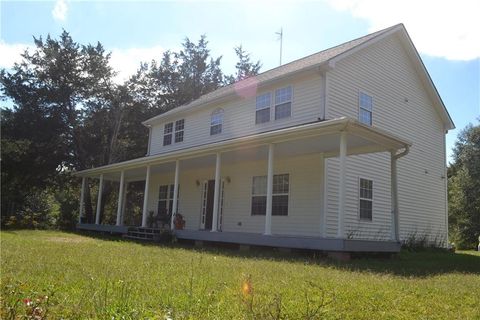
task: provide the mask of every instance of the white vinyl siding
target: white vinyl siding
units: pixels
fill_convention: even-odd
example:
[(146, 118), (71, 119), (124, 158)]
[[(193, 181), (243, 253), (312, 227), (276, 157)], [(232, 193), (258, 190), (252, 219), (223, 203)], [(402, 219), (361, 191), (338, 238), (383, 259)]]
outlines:
[[(327, 119), (345, 116), (358, 118), (358, 91), (365, 90), (374, 97), (375, 126), (409, 141), (413, 143), (408, 155), (398, 160), (398, 185), (400, 229), (400, 238), (404, 240), (414, 235), (420, 237), (427, 234), (433, 240), (446, 239), (445, 207), (444, 154), (443, 148), (444, 130), (440, 117), (432, 105), (432, 100), (427, 94), (415, 68), (405, 50), (396, 38), (386, 38), (338, 62), (334, 70), (329, 72), (329, 96), (327, 110)], [(372, 154), (347, 157), (345, 236), (378, 240), (391, 238), (390, 172), (390, 153), (385, 153)], [(327, 159), (327, 207), (328, 211), (327, 226), (327, 235), (335, 236), (336, 232), (338, 209), (338, 176), (339, 162), (337, 158)], [(373, 204), (374, 219), (370, 222), (358, 221), (358, 175), (372, 178), (375, 182), (375, 200)]]
[[(322, 82), (319, 73), (310, 73), (284, 82), (280, 82), (257, 90), (257, 93), (246, 97), (239, 95), (228, 101), (223, 101), (216, 104), (212, 102), (211, 106), (191, 110), (186, 114), (182, 116), (188, 124), (184, 131), (184, 141), (180, 144), (163, 146), (163, 131), (164, 123), (174, 122), (180, 115), (174, 115), (170, 118), (166, 118), (163, 122), (152, 126), (150, 153), (152, 155), (169, 152), (175, 150), (207, 144), (213, 142), (235, 138), (305, 123), (310, 123), (318, 119), (323, 112), (320, 98)], [(260, 124), (255, 124), (256, 114), (256, 96), (265, 93), (274, 93), (276, 89), (288, 87), (289, 85), (292, 89), (291, 116), (274, 122), (274, 114), (271, 110), (270, 121)], [(210, 135), (211, 113), (220, 108), (224, 110), (224, 115), (221, 134)], [(272, 96), (270, 109), (274, 108), (274, 97)]]

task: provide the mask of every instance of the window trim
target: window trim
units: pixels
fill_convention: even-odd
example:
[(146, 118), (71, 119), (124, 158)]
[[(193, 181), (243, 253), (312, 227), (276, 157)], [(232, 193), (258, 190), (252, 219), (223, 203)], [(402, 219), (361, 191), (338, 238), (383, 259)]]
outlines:
[[(276, 176), (288, 175), (288, 192), (280, 192), (274, 193), (273, 190), (273, 184), (272, 187), (272, 216), (286, 217), (289, 215), (290, 207), (290, 194), (291, 190), (290, 173), (281, 173), (277, 174), (274, 174), (274, 178)], [(280, 214), (275, 214), (274, 210), (273, 209), (273, 198), (276, 196), (287, 196), (287, 213), (286, 215)], [(265, 193), (253, 194), (254, 183), (254, 179), (258, 177), (260, 177), (258, 178), (264, 177), (268, 180), (267, 176), (263, 175), (261, 176), (253, 176), (251, 182), (252, 180), (252, 187), (250, 197), (250, 215), (253, 216), (265, 216), (266, 212), (258, 214), (254, 214), (252, 206), (253, 206), (253, 197), (263, 197), (267, 198), (267, 190), (265, 190)], [(267, 188), (267, 186), (264, 187)]]
[[(167, 215), (172, 213), (170, 212), (173, 208), (174, 189), (174, 185), (173, 183), (171, 184), (162, 184), (158, 185), (158, 194), (156, 210), (157, 215), (159, 214), (159, 210), (158, 209), (161, 201), (165, 201), (165, 208), (167, 212)], [(160, 188), (163, 188), (161, 187), (166, 187), (166, 198), (161, 198), (160, 195)], [(178, 185), (177, 202), (177, 211), (178, 209), (179, 202), (180, 198), (180, 184)]]
[[(373, 126), (373, 110), (374, 102), (373, 95), (372, 95), (364, 90), (359, 90), (358, 97), (358, 119), (360, 123), (370, 126)], [(367, 108), (362, 107), (361, 101), (361, 97), (362, 95), (366, 95), (366, 96), (370, 97), (371, 101), (371, 110), (365, 109)], [(370, 114), (370, 123), (366, 123), (361, 120), (361, 115), (362, 111), (369, 112)]]
[[(173, 142), (176, 144), (182, 143), (184, 141), (185, 135), (185, 118), (183, 118), (174, 121), (174, 129)], [(181, 121), (183, 121), (183, 124), (181, 129), (177, 130), (177, 123)], [(181, 141), (177, 141), (177, 133), (181, 133), (182, 139)]]
[[(273, 122), (279, 122), (287, 120), (292, 118), (294, 113), (294, 107), (293, 109), (295, 98), (294, 93), (295, 89), (293, 84), (288, 84), (286, 85), (278, 86), (272, 89), (256, 95), (255, 100), (255, 113), (254, 120), (256, 126), (259, 126), (272, 123)], [(276, 90), (287, 88), (287, 87), (291, 87), (290, 108), (290, 116), (282, 118), (275, 119), (275, 111), (277, 105), (275, 100)], [(266, 107), (261, 109), (256, 109), (256, 98), (265, 94), (270, 94), (270, 99), (269, 121), (257, 123), (256, 118), (257, 111), (261, 110), (266, 109)]]
[[(272, 121), (271, 112), (272, 114), (272, 92), (270, 91), (268, 91), (261, 94), (256, 95), (255, 100), (255, 123), (256, 125), (260, 125), (266, 123), (268, 123)], [(262, 96), (267, 96), (265, 95), (269, 95), (269, 105), (265, 107), (259, 108), (258, 109), (257, 103), (257, 99)], [(260, 110), (261, 111), (267, 110), (268, 109), (269, 118), (268, 121), (261, 122), (257, 122), (257, 114)]]
[[(165, 123), (163, 128), (163, 146), (171, 146), (175, 144), (179, 144), (183, 142), (185, 139), (185, 118), (181, 118), (183, 119), (179, 119)], [(183, 121), (183, 125), (182, 129), (177, 130), (177, 124), (181, 121)], [(181, 133), (182, 139), (181, 141), (177, 141), (177, 134), (178, 134)], [(165, 143), (168, 136), (170, 140), (169, 143)], [(167, 133), (167, 126), (171, 125), (170, 129)]]
[[(216, 136), (222, 134), (223, 132), (224, 114), (225, 114), (224, 109), (220, 108), (218, 108), (211, 112), (210, 119), (210, 136)], [(220, 116), (220, 120), (218, 124), (213, 124), (213, 117), (218, 115)], [(212, 129), (215, 127), (219, 127), (220, 128), (218, 132), (216, 132), (212, 133)]]
[[(292, 117), (293, 94), (293, 86), (291, 85), (287, 85), (287, 86), (276, 88), (273, 92), (274, 97), (273, 106), (273, 117), (274, 121), (280, 121), (278, 120), (288, 119)], [(287, 103), (290, 103), (290, 112), (289, 116), (276, 119), (276, 109), (278, 108), (276, 107)], [(277, 91), (283, 89), (287, 89), (285, 88), (290, 88), (290, 100), (286, 102), (284, 102), (277, 104), (276, 98), (277, 94)]]
[[(359, 221), (364, 222), (373, 222), (374, 194), (374, 181), (372, 178), (368, 178), (363, 176), (359, 176), (358, 179), (358, 217)], [(361, 180), (366, 180), (371, 182), (372, 186), (371, 190), (372, 196), (373, 197), (369, 198), (361, 197)], [(371, 203), (372, 208), (371, 217), (370, 219), (361, 217), (361, 203), (362, 199), (364, 201), (370, 201)]]
[[(163, 137), (163, 146), (168, 146), (173, 144), (173, 136), (174, 122), (169, 122), (164, 124)], [(166, 139), (168, 135), (170, 138), (170, 142), (168, 143), (166, 143)], [(171, 127), (169, 131), (167, 133), (167, 126), (168, 126), (171, 125)]]

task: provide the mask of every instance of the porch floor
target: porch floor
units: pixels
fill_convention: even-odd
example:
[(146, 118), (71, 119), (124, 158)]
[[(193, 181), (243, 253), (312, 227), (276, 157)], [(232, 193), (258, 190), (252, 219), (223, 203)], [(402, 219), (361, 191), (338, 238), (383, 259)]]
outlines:
[(175, 234), (178, 239), (182, 239), (229, 243), (233, 243), (245, 245), (276, 247), (298, 249), (305, 249), (325, 251), (354, 252), (384, 252), (395, 253), (399, 252), (401, 247), (400, 243), (392, 241), (379, 241), (352, 239), (344, 239), (317, 237), (285, 235), (267, 235), (255, 233), (227, 232), (214, 232), (199, 230), (175, 230)]
[[(267, 235), (255, 233), (229, 232), (213, 232), (202, 230), (174, 230), (175, 236), (179, 239), (213, 242), (233, 243), (243, 245), (262, 246), (326, 251), (347, 252), (380, 252), (395, 253), (399, 252), (401, 247), (400, 243), (392, 241), (380, 241), (353, 239), (345, 239), (291, 235)], [(77, 230), (83, 230), (114, 233), (123, 235), (127, 235), (130, 229), (139, 227), (87, 224), (77, 224)], [(161, 229), (143, 228), (150, 230), (159, 230)]]

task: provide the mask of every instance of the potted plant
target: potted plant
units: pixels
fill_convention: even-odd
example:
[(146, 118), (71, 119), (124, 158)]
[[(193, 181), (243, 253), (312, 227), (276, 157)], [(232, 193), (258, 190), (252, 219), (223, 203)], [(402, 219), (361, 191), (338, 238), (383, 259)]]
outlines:
[(185, 222), (186, 223), (183, 217), (184, 216), (179, 213), (176, 213), (175, 215), (174, 222), (174, 226), (176, 230), (183, 230), (185, 226)]
[(154, 222), (155, 224), (155, 220), (154, 211), (152, 210), (150, 210), (148, 214), (147, 221), (147, 225), (151, 228), (153, 228)]

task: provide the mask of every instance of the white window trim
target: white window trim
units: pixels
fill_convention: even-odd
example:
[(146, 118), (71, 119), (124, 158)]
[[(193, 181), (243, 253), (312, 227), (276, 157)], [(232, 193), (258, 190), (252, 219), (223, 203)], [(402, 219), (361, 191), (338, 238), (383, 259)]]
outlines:
[[(293, 84), (289, 84), (287, 85), (283, 85), (256, 95), (255, 98), (255, 109), (254, 120), (255, 126), (267, 126), (273, 123), (277, 122), (288, 121), (294, 117), (294, 106), (295, 98), (294, 91), (295, 93), (295, 88)], [(291, 106), (290, 115), (291, 116), (275, 120), (275, 109), (276, 105), (275, 100), (275, 93), (277, 89), (287, 88), (285, 87), (291, 87)], [(270, 120), (266, 122), (256, 123), (256, 112), (260, 110), (266, 109), (267, 107), (260, 109), (256, 109), (256, 97), (270, 92), (271, 97), (270, 110)]]
[[(163, 129), (163, 133), (162, 146), (165, 147), (169, 147), (173, 145), (180, 144), (182, 144), (185, 140), (185, 134), (186, 122), (185, 118), (181, 118), (181, 119), (172, 120), (165, 123), (164, 122)], [(176, 142), (175, 141), (175, 133), (180, 132), (183, 131), (183, 137), (182, 141)], [(176, 130), (176, 125), (177, 121), (180, 121), (183, 120), (183, 129), (181, 130)], [(166, 135), (171, 135), (171, 143), (169, 144), (164, 144), (164, 140)], [(165, 128), (167, 124), (172, 124), (172, 131), (169, 133), (165, 133)]]
[[(272, 104), (274, 98), (271, 91), (267, 91), (260, 94), (257, 94), (255, 97), (255, 115), (254, 117), (255, 125), (262, 125), (270, 123), (272, 120), (272, 108), (273, 102)], [(259, 109), (257, 107), (257, 97), (265, 95), (268, 94), (270, 95), (270, 103), (268, 107), (264, 107)], [(257, 112), (259, 111), (266, 110), (264, 109), (269, 109), (269, 121), (257, 123), (256, 119), (257, 117)]]
[[(209, 132), (210, 136), (219, 136), (223, 134), (224, 132), (224, 126), (225, 112), (223, 108), (218, 108), (214, 110), (213, 110), (210, 115), (210, 121)], [(221, 113), (221, 122), (220, 124), (221, 128), (220, 132), (217, 133), (213, 135), (211, 130), (213, 126), (217, 126), (216, 125), (212, 125), (212, 119), (215, 114), (219, 114), (217, 113)]]
[[(186, 123), (185, 118), (181, 118), (174, 121), (173, 129), (172, 144), (180, 144), (184, 142), (185, 140), (185, 131)], [(183, 134), (182, 141), (176, 142), (175, 140), (175, 136), (177, 132), (183, 132)], [(176, 128), (176, 122), (183, 120), (183, 129), (177, 131)]]
[[(164, 147), (171, 146), (174, 142), (174, 123), (176, 123), (171, 121), (166, 123), (165, 123), (163, 127), (163, 138), (162, 143)], [(168, 135), (172, 136), (171, 137), (171, 139), (170, 144), (165, 144), (165, 137)], [(172, 124), (172, 130), (168, 133), (165, 132), (166, 126), (170, 124)]]
[[(173, 182), (172, 184), (159, 184), (158, 187), (159, 188), (163, 186), (167, 186), (167, 198), (162, 198), (158, 197), (156, 210), (157, 212), (156, 213), (158, 214), (158, 206), (160, 201), (165, 201), (166, 203), (166, 208), (167, 212), (170, 211), (170, 202), (171, 200), (173, 203), (173, 194), (171, 199), (170, 197), (170, 193), (173, 193), (174, 186)], [(177, 196), (177, 207), (178, 209), (179, 199), (180, 201), (179, 193)]]
[[(288, 211), (287, 215), (273, 215), (273, 210), (272, 212), (272, 216), (279, 217), (288, 217), (290, 213), (290, 198), (291, 200), (290, 193), (292, 188), (291, 179), (291, 174), (287, 172), (288, 173), (283, 173), (275, 174), (272, 176), (287, 175), (288, 175), (288, 184), (289, 188), (287, 193), (274, 193), (273, 190), (273, 184), (272, 187), (272, 203), (273, 201), (273, 196), (288, 196)], [(252, 207), (253, 197), (256, 196), (267, 196), (267, 190), (265, 190), (265, 193), (257, 194), (253, 194), (253, 178), (256, 177), (268, 177), (265, 175), (261, 176), (253, 176), (251, 180), (252, 182), (252, 189), (250, 195), (250, 216), (252, 217), (261, 216), (259, 217), (263, 217), (266, 215), (256, 214), (252, 214)]]
[[(358, 93), (357, 101), (358, 105), (358, 121), (363, 124), (371, 126), (373, 126), (373, 117), (374, 111), (373, 113), (374, 105), (374, 95), (373, 95), (365, 90), (359, 90)], [(361, 95), (363, 94), (369, 96), (372, 100), (372, 110), (368, 110), (362, 107), (361, 104)], [(370, 112), (371, 116), (370, 119), (371, 119), (371, 123), (369, 124), (365, 123), (360, 120), (361, 110), (366, 110), (364, 111)]]
[[(294, 98), (293, 96), (294, 90), (293, 85), (289, 85), (285, 86), (279, 87), (273, 90), (273, 117), (273, 121), (280, 121), (288, 119), (291, 119), (293, 114), (293, 102)], [(290, 116), (281, 118), (279, 119), (275, 119), (275, 114), (277, 105), (276, 100), (276, 91), (280, 89), (288, 88), (289, 86), (291, 91), (290, 102)], [(286, 102), (281, 103), (282, 104)]]
[[(358, 204), (357, 217), (359, 221), (364, 222), (370, 223), (373, 222), (374, 218), (374, 197), (375, 193), (374, 192), (374, 179), (370, 177), (360, 176), (359, 175), (357, 182), (357, 194), (358, 198), (357, 203)], [(361, 183), (360, 184), (361, 179), (368, 180), (372, 182), (372, 198), (370, 199), (366, 198), (362, 198), (360, 195), (360, 191)], [(360, 213), (361, 208), (360, 205), (360, 201), (362, 200), (366, 200), (371, 202), (372, 204), (372, 218), (370, 219), (361, 218)]]

